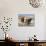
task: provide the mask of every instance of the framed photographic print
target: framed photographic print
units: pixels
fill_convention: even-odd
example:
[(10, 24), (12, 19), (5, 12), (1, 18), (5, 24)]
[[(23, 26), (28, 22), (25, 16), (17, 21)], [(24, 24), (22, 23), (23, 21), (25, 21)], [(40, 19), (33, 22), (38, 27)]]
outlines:
[(18, 26), (34, 26), (35, 24), (35, 18), (34, 14), (19, 14), (18, 17)]

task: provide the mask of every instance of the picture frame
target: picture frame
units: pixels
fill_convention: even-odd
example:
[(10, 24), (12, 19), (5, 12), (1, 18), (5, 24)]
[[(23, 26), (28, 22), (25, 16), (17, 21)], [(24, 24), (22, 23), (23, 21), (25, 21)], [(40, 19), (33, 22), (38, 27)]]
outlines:
[(35, 24), (35, 18), (34, 14), (19, 14), (18, 17), (18, 26), (34, 26)]

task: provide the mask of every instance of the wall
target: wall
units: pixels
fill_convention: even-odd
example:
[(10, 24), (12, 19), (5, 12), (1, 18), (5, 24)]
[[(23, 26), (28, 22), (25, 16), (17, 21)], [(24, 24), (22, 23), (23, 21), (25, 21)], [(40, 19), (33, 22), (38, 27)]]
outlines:
[[(28, 0), (0, 0), (0, 16), (3, 17), (4, 16), (9, 17), (13, 17), (13, 20), (12, 25), (10, 31), (7, 32), (9, 33), (15, 38), (18, 40), (26, 40), (30, 38), (28, 37), (32, 37), (35, 33), (36, 34), (38, 39), (40, 40), (44, 40), (45, 38), (45, 33), (44, 35), (45, 31), (45, 20), (44, 22), (46, 13), (44, 12), (46, 12), (46, 8), (44, 8), (45, 6), (43, 4), (43, 7), (37, 8), (35, 8), (31, 7)], [(25, 13), (29, 14), (27, 13), (31, 14), (35, 14), (35, 26), (33, 27), (18, 27), (17, 22), (18, 24), (18, 14), (20, 14), (21, 13)], [(2, 39), (2, 36), (0, 36), (0, 39)], [(2, 32), (1, 30), (0, 34), (3, 35), (1, 34)]]

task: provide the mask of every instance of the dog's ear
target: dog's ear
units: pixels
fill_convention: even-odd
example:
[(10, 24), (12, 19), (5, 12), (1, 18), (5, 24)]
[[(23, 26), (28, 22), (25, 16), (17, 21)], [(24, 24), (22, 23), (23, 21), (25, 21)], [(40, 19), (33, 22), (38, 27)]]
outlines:
[(21, 22), (24, 22), (24, 17), (22, 17), (21, 20)]
[(27, 22), (29, 25), (32, 20), (32, 18), (31, 18), (27, 20)]

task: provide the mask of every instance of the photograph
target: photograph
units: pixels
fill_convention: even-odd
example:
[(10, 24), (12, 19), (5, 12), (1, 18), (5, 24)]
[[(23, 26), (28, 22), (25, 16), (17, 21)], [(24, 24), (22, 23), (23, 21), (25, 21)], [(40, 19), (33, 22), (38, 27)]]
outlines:
[(34, 26), (35, 22), (35, 16), (32, 14), (19, 14), (18, 17), (18, 26)]

